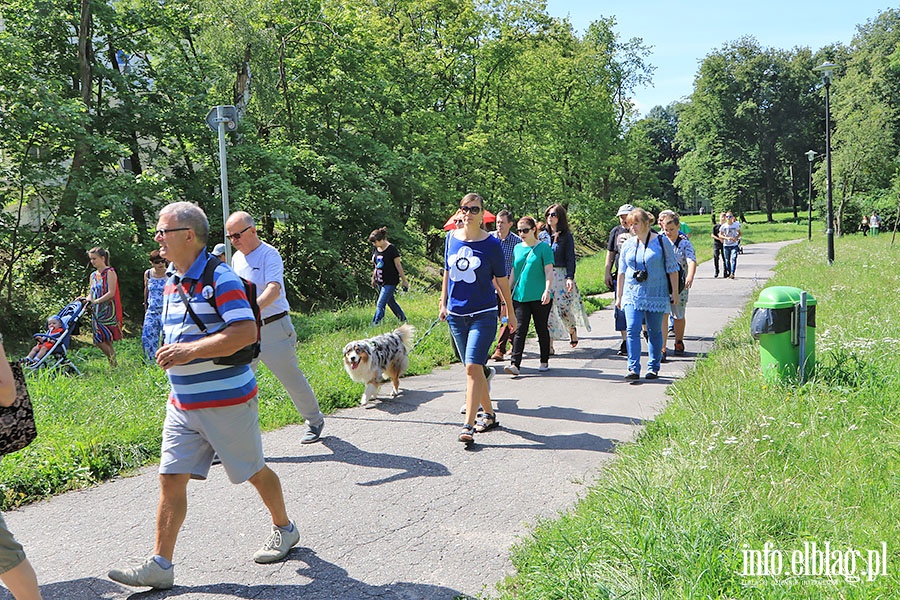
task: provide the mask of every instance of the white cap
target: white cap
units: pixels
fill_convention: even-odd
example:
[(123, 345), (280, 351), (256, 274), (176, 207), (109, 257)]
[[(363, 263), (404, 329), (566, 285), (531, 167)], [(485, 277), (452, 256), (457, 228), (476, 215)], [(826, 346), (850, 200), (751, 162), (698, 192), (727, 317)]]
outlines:
[(218, 243), (214, 248), (212, 252), (212, 255), (217, 256), (217, 257), (225, 254), (226, 250), (226, 247), (224, 243)]
[(631, 213), (635, 208), (630, 204), (624, 204), (618, 209), (617, 216), (627, 215)]

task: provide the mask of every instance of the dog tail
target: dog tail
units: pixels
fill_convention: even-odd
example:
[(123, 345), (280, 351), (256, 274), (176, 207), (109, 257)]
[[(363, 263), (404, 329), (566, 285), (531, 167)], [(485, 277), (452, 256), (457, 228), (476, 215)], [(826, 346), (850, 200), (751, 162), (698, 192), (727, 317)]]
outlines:
[(415, 335), (416, 330), (415, 327), (407, 323), (397, 329), (397, 332), (407, 349), (411, 349)]

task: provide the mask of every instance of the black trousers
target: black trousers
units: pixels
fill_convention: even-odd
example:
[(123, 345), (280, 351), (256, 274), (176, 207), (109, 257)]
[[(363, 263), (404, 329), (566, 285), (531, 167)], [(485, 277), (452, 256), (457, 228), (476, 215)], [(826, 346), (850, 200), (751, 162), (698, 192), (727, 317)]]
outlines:
[(524, 303), (513, 301), (516, 318), (518, 323), (513, 338), (511, 362), (518, 367), (520, 366), (526, 338), (532, 318), (533, 317), (540, 348), (540, 363), (547, 363), (549, 359), (550, 342), (549, 319), (552, 307), (552, 301), (545, 305), (538, 300)]
[(720, 261), (721, 259), (724, 266), (726, 277), (728, 274), (728, 266), (723, 259), (723, 246), (714, 243), (714, 261), (715, 275), (718, 276), (720, 272)]

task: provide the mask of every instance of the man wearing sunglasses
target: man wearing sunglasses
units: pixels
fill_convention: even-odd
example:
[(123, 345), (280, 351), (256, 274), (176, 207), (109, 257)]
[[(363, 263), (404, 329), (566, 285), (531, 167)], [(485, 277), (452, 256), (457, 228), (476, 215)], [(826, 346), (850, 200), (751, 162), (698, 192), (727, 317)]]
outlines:
[(284, 290), (283, 261), (277, 249), (259, 239), (253, 218), (246, 212), (241, 211), (231, 214), (226, 223), (226, 233), (236, 251), (232, 259), (232, 266), (237, 274), (255, 284), (258, 291), (257, 302), (260, 308), (263, 323), (260, 333), (260, 355), (252, 364), (254, 372), (261, 360), (285, 387), (295, 406), (306, 422), (308, 429), (299, 442), (307, 444), (319, 441), (324, 424), (324, 416), (321, 411), (316, 396), (297, 364), (296, 346), (297, 340), (295, 330), (289, 315), (290, 308)]
[[(513, 255), (515, 246), (522, 242), (521, 238), (511, 231), (514, 223), (513, 214), (505, 209), (498, 212), (496, 219), (497, 230), (489, 233), (500, 241), (503, 252), (507, 278), (512, 271)], [(512, 336), (507, 325), (501, 321), (502, 325), (499, 331), (499, 337), (492, 358), (496, 361), (503, 361), (506, 353), (507, 343), (511, 343)], [(501, 319), (509, 316), (509, 308), (503, 303), (502, 298), (498, 292), (498, 308)]]

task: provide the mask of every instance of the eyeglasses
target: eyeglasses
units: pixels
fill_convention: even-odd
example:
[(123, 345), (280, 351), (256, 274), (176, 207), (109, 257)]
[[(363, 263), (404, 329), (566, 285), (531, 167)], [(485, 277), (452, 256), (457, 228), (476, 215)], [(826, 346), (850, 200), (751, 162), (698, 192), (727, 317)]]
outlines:
[(189, 227), (177, 227), (179, 228), (159, 229), (155, 231), (155, 235), (164, 238), (168, 234), (173, 232), (182, 231), (186, 231), (192, 229)]
[(547, 217), (551, 217), (555, 218), (557, 217), (557, 213), (553, 212), (546, 214)]
[(461, 206), (459, 210), (464, 213), (468, 213), (474, 215), (478, 214), (481, 210), (481, 206), (476, 206)]
[(253, 226), (251, 225), (244, 228), (244, 229), (237, 233), (233, 234), (228, 234), (226, 237), (230, 240), (235, 241), (240, 239), (243, 233), (252, 228)]
[(531, 231), (532, 231), (533, 228), (520, 228), (516, 231), (520, 234), (526, 234)]

